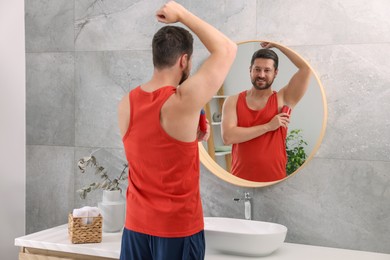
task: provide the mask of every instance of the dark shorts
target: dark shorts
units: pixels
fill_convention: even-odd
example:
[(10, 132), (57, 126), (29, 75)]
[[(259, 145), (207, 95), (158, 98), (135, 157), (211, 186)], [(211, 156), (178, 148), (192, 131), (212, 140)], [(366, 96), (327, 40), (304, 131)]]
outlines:
[(175, 238), (166, 238), (149, 235), (132, 231), (124, 228), (122, 239), (120, 258), (122, 260), (203, 260), (205, 256), (205, 245), (204, 230), (191, 236)]

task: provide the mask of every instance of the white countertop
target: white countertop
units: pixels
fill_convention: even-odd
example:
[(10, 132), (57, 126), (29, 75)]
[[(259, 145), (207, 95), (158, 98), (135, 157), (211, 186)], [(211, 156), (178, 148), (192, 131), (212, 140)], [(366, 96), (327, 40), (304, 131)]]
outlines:
[[(80, 244), (72, 244), (69, 240), (67, 230), (67, 224), (59, 226), (21, 237), (15, 239), (15, 246), (36, 248), (64, 252), (96, 256), (119, 259), (121, 240), (122, 233), (103, 233), (102, 243)], [(350, 260), (390, 260), (390, 254), (384, 254), (360, 251), (314, 246), (288, 243), (284, 243), (282, 247), (269, 256), (263, 257), (243, 257), (210, 252), (206, 252), (206, 260), (246, 260), (250, 259), (285, 260)]]
[(102, 243), (72, 244), (69, 239), (68, 232), (68, 225), (64, 224), (53, 228), (34, 233), (21, 237), (15, 239), (15, 246), (27, 247), (50, 250), (62, 252), (80, 254), (96, 256), (119, 259), (122, 232), (114, 233), (102, 233)]
[(206, 255), (206, 260), (255, 260), (253, 259), (260, 260), (390, 260), (390, 254), (383, 254), (370, 252), (351, 250), (323, 247), (306, 245), (289, 243), (284, 243), (283, 246), (270, 255), (263, 257), (244, 257), (229, 255), (223, 255), (219, 253), (214, 253), (208, 252)]

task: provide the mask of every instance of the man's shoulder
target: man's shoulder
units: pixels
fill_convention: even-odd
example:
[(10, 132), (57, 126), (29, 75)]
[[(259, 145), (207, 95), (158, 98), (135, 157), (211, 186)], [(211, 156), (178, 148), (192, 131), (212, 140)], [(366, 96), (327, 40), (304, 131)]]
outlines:
[(245, 91), (243, 91), (229, 96), (226, 98), (233, 99), (237, 99), (240, 95), (244, 95), (242, 94), (247, 92)]
[(129, 103), (129, 97), (130, 93), (128, 92), (122, 96), (119, 102), (119, 106), (120, 105), (124, 104)]
[(227, 106), (232, 107), (236, 106), (238, 99), (240, 95), (240, 93), (237, 94), (236, 94), (226, 97), (226, 98), (224, 102), (224, 106)]

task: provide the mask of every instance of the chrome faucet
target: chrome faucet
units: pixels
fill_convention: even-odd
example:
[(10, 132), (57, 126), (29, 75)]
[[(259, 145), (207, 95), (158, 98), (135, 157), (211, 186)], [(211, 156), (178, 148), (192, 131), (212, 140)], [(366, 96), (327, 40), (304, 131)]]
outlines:
[(251, 198), (249, 192), (245, 192), (244, 194), (244, 198), (233, 198), (233, 199), (235, 202), (244, 201), (244, 208), (245, 218), (246, 220), (250, 220), (252, 219), (251, 208)]

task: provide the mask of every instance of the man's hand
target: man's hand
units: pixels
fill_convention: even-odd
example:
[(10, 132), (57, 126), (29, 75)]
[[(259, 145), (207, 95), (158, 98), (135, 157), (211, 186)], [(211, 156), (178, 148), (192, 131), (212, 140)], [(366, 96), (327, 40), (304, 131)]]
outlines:
[(207, 125), (206, 132), (201, 131), (200, 128), (201, 127), (198, 127), (197, 134), (197, 138), (199, 142), (202, 141), (207, 141), (210, 136), (210, 125), (208, 120), (206, 118)]
[(181, 17), (183, 17), (183, 13), (187, 10), (184, 7), (177, 3), (173, 1), (170, 1), (164, 5), (156, 12), (156, 16), (158, 21), (166, 24), (173, 23), (180, 21)]
[(262, 48), (269, 49), (275, 47), (277, 47), (273, 44), (268, 42), (261, 42), (260, 45)]
[(276, 115), (275, 115), (268, 124), (270, 131), (273, 131), (277, 129), (281, 126), (285, 127), (287, 128), (289, 123), (290, 123), (289, 115), (286, 113), (280, 113)]

